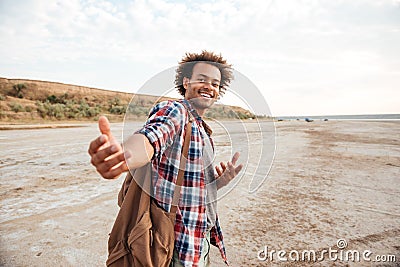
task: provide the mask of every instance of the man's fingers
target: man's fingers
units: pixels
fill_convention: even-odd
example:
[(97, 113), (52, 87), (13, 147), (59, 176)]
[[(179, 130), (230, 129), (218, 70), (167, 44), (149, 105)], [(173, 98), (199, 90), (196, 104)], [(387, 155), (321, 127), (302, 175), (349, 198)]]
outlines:
[(106, 116), (100, 116), (98, 123), (99, 129), (101, 133), (106, 135), (110, 138), (108, 139), (113, 139), (113, 137), (110, 130), (110, 124)]
[(222, 171), (225, 171), (226, 167), (226, 164), (224, 162), (220, 162), (220, 166), (222, 167)]
[(232, 180), (235, 178), (238, 173), (242, 170), (243, 166), (241, 163), (240, 165), (235, 167), (236, 163), (239, 158), (240, 155), (237, 151), (232, 158), (232, 162), (227, 162), (227, 164), (221, 162), (220, 165), (222, 167), (223, 171), (221, 171), (220, 167), (216, 165), (216, 169), (219, 176), (218, 181), (217, 187), (218, 189), (226, 185)]
[(228, 168), (227, 166), (228, 171), (231, 175), (235, 175), (235, 169), (234, 165), (230, 162), (228, 162)]
[(240, 154), (241, 153), (237, 152), (233, 155), (232, 160), (232, 164), (235, 165), (236, 165), (236, 163), (240, 156)]
[(92, 161), (91, 163), (95, 166), (103, 162), (108, 158), (121, 151), (123, 150), (119, 144), (113, 144), (103, 149), (96, 151), (98, 152), (92, 155)]
[(243, 166), (241, 163), (240, 165), (236, 167), (230, 162), (228, 162), (228, 171), (231, 177), (234, 178), (241, 170)]
[(242, 170), (243, 166), (241, 163), (240, 165), (235, 168), (235, 173), (237, 174)]
[(121, 152), (113, 157), (106, 160), (98, 164), (97, 165), (97, 170), (100, 174), (104, 174), (108, 172), (113, 169), (118, 168), (120, 164), (124, 163), (126, 165), (124, 153)]
[(101, 146), (108, 142), (108, 137), (106, 135), (102, 135), (100, 136), (91, 142), (89, 146), (88, 153), (92, 156), (99, 150)]
[(119, 165), (118, 165), (115, 167), (104, 173), (102, 173), (102, 176), (107, 179), (113, 179), (117, 178), (124, 172), (128, 171), (129, 169), (126, 163), (124, 162), (123, 162)]
[(123, 154), (122, 147), (119, 143), (117, 143), (110, 130), (110, 124), (108, 120), (105, 116), (101, 116), (98, 121), (99, 130), (103, 134), (91, 142), (89, 146), (88, 151), (91, 157), (91, 163), (95, 166), (97, 171), (106, 179), (113, 179), (119, 176), (122, 172), (128, 171), (128, 167), (126, 161), (127, 153)]
[(218, 176), (221, 176), (223, 172), (219, 166), (215, 166), (215, 168), (217, 172)]

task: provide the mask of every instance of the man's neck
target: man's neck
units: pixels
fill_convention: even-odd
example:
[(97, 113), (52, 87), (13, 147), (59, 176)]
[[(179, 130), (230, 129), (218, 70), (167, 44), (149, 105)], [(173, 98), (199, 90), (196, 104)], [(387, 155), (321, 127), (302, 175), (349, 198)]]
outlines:
[(199, 109), (195, 107), (194, 108), (200, 117), (204, 117), (203, 116), (205, 112), (205, 109)]
[(190, 103), (192, 107), (197, 113), (200, 117), (204, 117), (203, 116), (205, 113), (206, 109), (203, 109), (198, 107), (191, 101), (185, 98)]

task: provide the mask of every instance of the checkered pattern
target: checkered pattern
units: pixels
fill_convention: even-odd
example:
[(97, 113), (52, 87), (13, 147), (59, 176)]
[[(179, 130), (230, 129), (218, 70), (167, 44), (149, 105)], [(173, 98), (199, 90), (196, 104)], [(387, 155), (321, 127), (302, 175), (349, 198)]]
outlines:
[[(200, 129), (204, 123), (187, 99), (177, 101), (164, 101), (154, 106), (149, 115), (149, 117), (143, 128), (135, 132), (143, 134), (147, 137), (154, 148), (154, 155), (152, 160), (153, 174), (153, 195), (161, 207), (168, 211), (170, 210), (176, 180), (179, 169), (179, 165), (184, 139), (184, 132), (185, 126), (189, 119), (188, 112), (192, 114), (195, 119), (192, 128), (192, 133), (182, 188), (178, 211), (176, 216), (175, 231), (175, 250), (179, 253), (179, 258), (184, 266), (197, 266), (202, 248), (203, 240), (207, 222), (206, 207), (205, 166), (202, 158), (204, 141)], [(218, 220), (211, 231), (211, 243), (219, 248), (222, 257), (227, 264), (226, 256), (221, 229)]]

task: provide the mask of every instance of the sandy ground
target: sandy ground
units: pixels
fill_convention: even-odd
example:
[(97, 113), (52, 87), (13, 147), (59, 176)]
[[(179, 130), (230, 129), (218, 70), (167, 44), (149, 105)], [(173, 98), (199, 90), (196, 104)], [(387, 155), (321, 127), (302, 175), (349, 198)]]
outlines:
[[(232, 152), (229, 145), (243, 139), (248, 140), (235, 148), (242, 151), (242, 159), (246, 164), (246, 169), (231, 192), (223, 195), (218, 204), (219, 214), (224, 233), (228, 256), (232, 266), (398, 266), (400, 262), (400, 122), (350, 121), (315, 121), (311, 123), (300, 121), (276, 123), (276, 153), (272, 168), (267, 178), (255, 193), (249, 193), (248, 186), (258, 165), (267, 174), (274, 144), (271, 140), (260, 143), (255, 122), (248, 124), (247, 138), (238, 133), (228, 137), (216, 126), (217, 161), (228, 159)], [(90, 124), (77, 128), (31, 129), (0, 131), (0, 266), (103, 266), (107, 255), (107, 238), (118, 210), (116, 197), (123, 178), (112, 181), (101, 179), (90, 165), (87, 150), (89, 141), (97, 135), (97, 125)], [(319, 258), (322, 251), (330, 249), (337, 250), (337, 254), (324, 255), (324, 260), (314, 262), (306, 261), (295, 261), (295, 251), (301, 252), (314, 250)], [(358, 262), (340, 260), (347, 251), (358, 251), (362, 253), (369, 249), (371, 262), (362, 259)], [(257, 259), (261, 250), (268, 246), (268, 252), (281, 250), (286, 251), (286, 262), (279, 261), (276, 253), (264, 260)], [(373, 263), (377, 255), (389, 257), (394, 254), (398, 263)], [(211, 249), (212, 266), (224, 266), (216, 248)], [(337, 239), (344, 239), (348, 245), (338, 250)], [(122, 124), (113, 124), (113, 128), (117, 134), (122, 131)], [(260, 152), (267, 152), (259, 161)], [(267, 132), (269, 137), (275, 133)]]

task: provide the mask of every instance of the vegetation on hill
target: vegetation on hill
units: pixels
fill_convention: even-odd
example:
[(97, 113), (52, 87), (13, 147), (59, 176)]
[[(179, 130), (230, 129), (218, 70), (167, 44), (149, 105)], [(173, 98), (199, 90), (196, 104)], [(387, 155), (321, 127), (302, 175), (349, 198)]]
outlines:
[[(23, 123), (30, 122), (57, 121), (74, 121), (97, 120), (100, 114), (106, 115), (113, 121), (122, 121), (126, 111), (137, 116), (138, 120), (142, 120), (146, 118), (151, 107), (157, 102), (167, 99), (148, 95), (135, 95), (134, 101), (134, 105), (129, 105), (134, 94), (99, 89), (51, 82), (0, 78), (0, 120), (3, 122), (19, 122)], [(211, 109), (207, 111), (206, 116), (216, 119), (246, 119), (256, 117), (252, 113), (239, 107), (235, 107), (222, 105), (214, 105)]]

